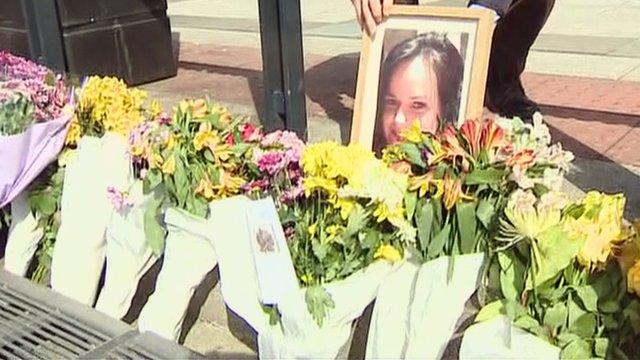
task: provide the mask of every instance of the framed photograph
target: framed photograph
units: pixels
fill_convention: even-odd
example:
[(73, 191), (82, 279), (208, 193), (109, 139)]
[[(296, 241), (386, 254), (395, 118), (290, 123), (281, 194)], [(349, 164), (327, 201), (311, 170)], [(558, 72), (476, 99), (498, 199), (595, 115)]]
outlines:
[(424, 130), (432, 132), (448, 123), (461, 124), (464, 120), (482, 117), (485, 88), (494, 22), (490, 11), (462, 8), (449, 8), (430, 6), (393, 6), (388, 18), (378, 26), (372, 38), (364, 34), (358, 73), (358, 79), (351, 134), (351, 142), (357, 142), (378, 151), (386, 145), (397, 141), (402, 130), (418, 120)]

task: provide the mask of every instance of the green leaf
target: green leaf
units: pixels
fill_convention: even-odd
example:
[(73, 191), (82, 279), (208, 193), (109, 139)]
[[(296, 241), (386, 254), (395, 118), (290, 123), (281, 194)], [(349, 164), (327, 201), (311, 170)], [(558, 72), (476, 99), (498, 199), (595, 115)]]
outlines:
[(161, 184), (162, 180), (162, 174), (156, 169), (151, 169), (153, 170), (149, 170), (143, 184), (143, 190), (145, 194), (149, 194), (152, 191), (159, 185)]
[(604, 358), (606, 356), (609, 345), (609, 340), (606, 338), (596, 338), (594, 348), (596, 356)]
[(456, 205), (456, 216), (458, 223), (458, 230), (460, 238), (460, 249), (462, 254), (468, 254), (474, 252), (476, 245), (476, 218), (475, 213), (476, 207), (476, 203), (472, 202), (461, 202)]
[(416, 191), (407, 191), (404, 196), (404, 201), (406, 209), (407, 217), (408, 219), (412, 219), (414, 215), (416, 208), (417, 204), (418, 194)]
[(400, 149), (405, 153), (409, 161), (413, 164), (425, 168), (427, 165), (422, 158), (422, 154), (421, 154), (420, 150), (416, 144), (405, 142), (400, 145)]
[(203, 153), (204, 155), (204, 157), (208, 162), (215, 163), (215, 157), (214, 157), (212, 152), (208, 149), (205, 149)]
[(517, 301), (520, 299), (520, 294), (524, 291), (525, 269), (520, 262), (511, 258), (505, 252), (498, 252), (498, 262), (500, 265), (500, 288), (504, 297), (510, 300)]
[(640, 302), (635, 299), (629, 303), (623, 311), (623, 315), (628, 319), (634, 330), (636, 334), (640, 333)]
[(324, 320), (327, 316), (329, 309), (335, 308), (335, 304), (330, 295), (325, 289), (320, 286), (311, 286), (307, 288), (305, 295), (305, 300), (307, 304), (307, 307), (310, 313), (318, 325), (318, 326), (322, 327)]
[(486, 200), (482, 199), (478, 204), (476, 212), (477, 217), (485, 228), (489, 230), (491, 227), (492, 221), (494, 217), (495, 213), (495, 209), (492, 203)]
[(505, 175), (505, 171), (494, 168), (488, 168), (486, 169), (474, 169), (471, 173), (467, 175), (464, 181), (465, 185), (470, 185), (493, 184), (499, 184), (502, 180)]
[(564, 347), (573, 341), (582, 339), (577, 335), (569, 332), (562, 332), (557, 335), (556, 340), (557, 340), (557, 344), (560, 348)]
[(377, 245), (379, 244), (381, 236), (380, 231), (372, 229), (368, 229), (363, 233), (359, 233), (359, 238), (362, 249), (377, 249)]
[(419, 247), (422, 251), (426, 250), (429, 245), (430, 240), (432, 232), (433, 226), (434, 211), (430, 199), (425, 201), (420, 201), (417, 210), (416, 214), (417, 236), (418, 234)]
[(529, 315), (524, 315), (519, 317), (514, 321), (514, 325), (527, 331), (531, 332), (535, 334), (539, 334), (541, 331), (541, 327), (537, 320), (532, 317)]
[(505, 300), (496, 300), (486, 305), (480, 310), (476, 316), (474, 321), (477, 323), (485, 321), (490, 320), (500, 315), (505, 314), (505, 309), (504, 304)]
[[(567, 241), (568, 236), (561, 225), (557, 225), (539, 234), (536, 242), (539, 251), (541, 267), (537, 269), (533, 274), (533, 281), (537, 286), (541, 286), (546, 282), (558, 276), (566, 267), (570, 265), (579, 250), (580, 242), (576, 241)], [(534, 285), (529, 283), (527, 288), (532, 289)]]
[(570, 325), (569, 330), (574, 333), (584, 338), (590, 338), (594, 335), (596, 328), (596, 318), (594, 314), (590, 313), (585, 313), (573, 321)]
[(582, 286), (575, 288), (575, 289), (578, 296), (581, 300), (586, 310), (592, 312), (597, 312), (597, 308), (598, 296), (595, 290), (590, 286)]
[(560, 355), (561, 359), (573, 359), (582, 360), (591, 358), (592, 354), (591, 348), (589, 344), (586, 340), (581, 339), (577, 339), (572, 341), (562, 349)]
[(314, 254), (318, 259), (318, 260), (322, 262), (325, 258), (327, 255), (328, 250), (329, 250), (327, 245), (322, 243), (319, 241), (314, 239), (312, 242), (312, 250)]
[(155, 198), (150, 202), (145, 210), (144, 217), (144, 229), (148, 244), (156, 256), (161, 256), (164, 250), (165, 235), (165, 231), (160, 221), (160, 212), (162, 203), (162, 199)]
[(368, 215), (362, 206), (357, 205), (350, 214), (348, 220), (347, 226), (343, 234), (343, 237), (348, 238), (355, 235), (361, 230), (365, 229), (368, 219)]
[(449, 238), (451, 228), (451, 224), (447, 223), (443, 229), (436, 235), (435, 235), (433, 239), (428, 246), (427, 253), (430, 258), (434, 258), (440, 255), (443, 251), (445, 244)]
[(266, 313), (269, 317), (269, 324), (270, 326), (274, 326), (280, 323), (281, 319), (281, 316), (277, 307), (277, 305), (267, 305), (261, 304), (262, 309), (264, 313)]
[(562, 303), (555, 303), (552, 307), (548, 308), (545, 314), (544, 319), (544, 325), (550, 326), (554, 328), (560, 327), (564, 325), (567, 321), (568, 313), (567, 307)]

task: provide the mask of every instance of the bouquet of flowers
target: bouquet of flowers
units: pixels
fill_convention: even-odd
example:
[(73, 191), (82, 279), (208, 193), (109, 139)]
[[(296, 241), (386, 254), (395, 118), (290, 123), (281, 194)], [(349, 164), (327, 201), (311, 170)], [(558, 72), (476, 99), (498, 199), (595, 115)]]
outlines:
[(307, 308), (320, 327), (329, 310), (334, 304), (330, 294), (323, 289), (323, 285), (342, 280), (380, 259), (394, 262), (403, 259), (404, 245), (414, 241), (415, 230), (406, 219), (404, 195), (407, 185), (407, 176), (396, 172), (377, 159), (372, 152), (356, 145), (343, 146), (333, 142), (325, 142), (304, 147), (302, 142), (291, 132), (277, 132), (266, 135), (261, 144), (263, 148), (254, 152), (254, 161), (264, 176), (250, 185), (254, 191), (266, 191), (275, 198), (298, 280), (301, 286), (306, 288)]
[[(91, 304), (95, 301), (95, 296), (107, 249), (107, 234), (114, 210), (109, 199), (109, 187), (122, 190), (132, 186), (132, 162), (128, 150), (127, 138), (134, 128), (148, 119), (156, 116), (157, 109), (147, 109), (145, 102), (147, 95), (144, 91), (128, 87), (120, 80), (110, 77), (87, 77), (78, 93), (77, 105), (65, 142), (69, 150), (64, 156), (63, 190), (58, 202), (60, 223), (52, 253), (51, 270), (51, 284), (53, 289), (82, 303)], [(76, 257), (77, 253), (83, 253), (82, 257)]]
[(200, 218), (206, 218), (209, 212), (208, 202), (242, 193), (250, 170), (248, 165), (251, 158), (252, 144), (259, 140), (259, 131), (242, 119), (233, 119), (226, 109), (202, 99), (182, 101), (174, 111), (173, 118), (161, 117), (158, 121), (144, 123), (130, 135), (130, 150), (138, 176), (143, 179), (145, 193), (156, 193), (156, 199), (145, 224), (148, 238), (155, 252), (161, 254), (163, 247), (164, 233), (161, 229), (161, 217), (163, 209), (170, 207), (181, 209)]
[(0, 209), (25, 189), (56, 157), (61, 150), (72, 110), (70, 103), (71, 99), (66, 83), (61, 76), (54, 74), (46, 68), (24, 59), (5, 52), (0, 52), (0, 154), (2, 154), (3, 170), (0, 174)]
[[(552, 199), (551, 195), (537, 199), (531, 191), (517, 190), (509, 199), (500, 228), (501, 235), (492, 243), (497, 253), (497, 266), (490, 273), (490, 285), (496, 287), (499, 299), (485, 306), (477, 316), (476, 321), (484, 321), (501, 314), (505, 316), (516, 326), (557, 347), (560, 358), (626, 358), (623, 351), (638, 333), (637, 321), (640, 308), (638, 299), (627, 294), (624, 274), (615, 262), (616, 256), (623, 254), (629, 264), (634, 264), (633, 250), (636, 245), (629, 241), (631, 233), (623, 223), (622, 217), (625, 199), (622, 195), (607, 195), (597, 192), (590, 192), (580, 201), (564, 206), (561, 199)], [(633, 265), (627, 265), (629, 284), (633, 284)]]
[[(0, 208), (11, 201), (11, 219), (5, 256), (5, 269), (19, 276), (26, 275), (29, 265), (42, 237), (51, 235), (50, 233), (44, 234), (37, 228), (42, 219), (37, 218), (38, 210), (44, 209), (47, 213), (56, 212), (52, 197), (37, 197), (30, 199), (30, 187), (38, 187), (37, 183), (45, 182), (51, 179), (51, 174), (56, 172), (57, 164), (49, 164), (55, 160), (62, 148), (69, 121), (73, 113), (71, 98), (65, 79), (45, 68), (27, 60), (4, 52), (0, 52), (0, 155), (4, 167), (0, 175)], [(43, 269), (37, 268), (33, 275), (38, 281), (43, 279)]]
[(518, 188), (529, 189), (540, 195), (560, 188), (563, 175), (573, 155), (562, 150), (559, 144), (551, 146), (548, 128), (537, 118), (533, 125), (524, 124), (519, 119), (507, 120), (466, 121), (458, 130), (451, 125), (438, 135), (422, 133), (418, 122), (403, 133), (404, 141), (384, 150), (384, 158), (396, 168), (410, 174), (409, 214), (417, 226), (418, 234), (417, 250), (425, 261), (444, 255), (459, 255), (482, 251), (489, 240), (497, 234), (499, 217), (509, 195)]
[[(406, 195), (408, 215), (417, 229), (417, 239), (412, 254), (419, 264), (408, 264), (382, 286), (376, 305), (378, 312), (399, 314), (398, 319), (380, 318), (374, 312), (374, 328), (369, 337), (377, 345), (370, 350), (371, 357), (415, 357), (432, 358), (441, 356), (467, 301), (480, 285), (481, 274), (487, 263), (488, 244), (499, 234), (499, 220), (510, 194), (520, 188), (530, 189), (539, 196), (559, 190), (562, 183), (562, 176), (572, 155), (563, 151), (559, 145), (551, 146), (548, 130), (539, 117), (530, 126), (518, 120), (467, 120), (458, 129), (452, 125), (435, 134), (424, 133), (417, 122), (403, 132), (401, 142), (383, 149), (383, 159), (393, 167), (409, 175), (409, 190)], [(449, 311), (442, 313), (441, 308), (446, 303)], [(415, 287), (406, 285), (415, 282)]]
[[(155, 122), (141, 125), (130, 137), (130, 152), (133, 157), (137, 175), (142, 179), (144, 193), (153, 197), (143, 220), (147, 239), (156, 254), (164, 253), (164, 260), (155, 291), (141, 312), (138, 323), (141, 331), (151, 331), (177, 341), (190, 297), (207, 273), (215, 267), (218, 261), (218, 250), (213, 248), (213, 228), (210, 223), (215, 214), (210, 213), (212, 204), (229, 197), (244, 193), (244, 188), (249, 180), (249, 173), (256, 171), (251, 169), (252, 149), (260, 139), (260, 131), (244, 120), (232, 117), (226, 109), (207, 100), (183, 100), (175, 109), (172, 118), (164, 117)], [(237, 224), (225, 223), (219, 230), (234, 228)], [(234, 218), (233, 223), (242, 220)]]

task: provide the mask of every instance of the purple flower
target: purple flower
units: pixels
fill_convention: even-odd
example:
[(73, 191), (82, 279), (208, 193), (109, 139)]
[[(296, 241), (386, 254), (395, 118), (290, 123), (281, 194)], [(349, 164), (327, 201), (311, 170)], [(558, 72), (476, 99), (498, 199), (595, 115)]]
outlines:
[(284, 152), (280, 151), (270, 151), (266, 152), (258, 153), (257, 156), (256, 162), (260, 171), (266, 172), (270, 175), (274, 175), (279, 172), (285, 168), (287, 164), (287, 160)]
[(109, 200), (112, 204), (116, 211), (121, 212), (126, 210), (134, 204), (129, 198), (127, 192), (123, 192), (119, 191), (113, 187), (109, 186), (107, 189), (107, 196)]
[(10, 54), (5, 52), (0, 52), (0, 89), (11, 92), (22, 94), (31, 100), (34, 106), (36, 121), (46, 121), (60, 116), (63, 108), (70, 100), (68, 92), (61, 76), (50, 77), (51, 72), (46, 68), (30, 61)]

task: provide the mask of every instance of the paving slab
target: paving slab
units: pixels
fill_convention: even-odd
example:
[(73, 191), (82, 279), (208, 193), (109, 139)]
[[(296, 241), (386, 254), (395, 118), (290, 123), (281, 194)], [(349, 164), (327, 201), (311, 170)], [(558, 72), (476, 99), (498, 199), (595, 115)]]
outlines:
[(527, 60), (526, 71), (546, 74), (609, 79), (618, 80), (640, 65), (640, 58), (615, 57), (600, 55), (594, 55), (566, 53), (531, 51)]

